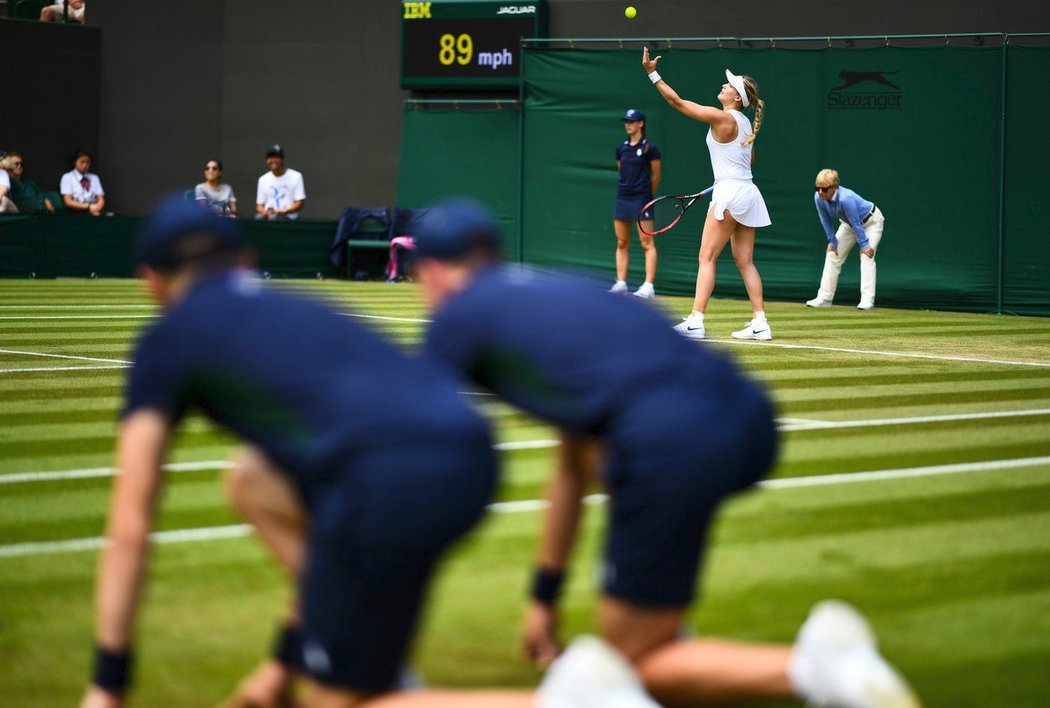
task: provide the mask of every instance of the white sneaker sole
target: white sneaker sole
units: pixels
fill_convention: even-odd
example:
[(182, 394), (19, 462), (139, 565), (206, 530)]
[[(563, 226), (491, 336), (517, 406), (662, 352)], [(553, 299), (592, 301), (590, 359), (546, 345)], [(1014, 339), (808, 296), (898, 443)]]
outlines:
[(771, 330), (767, 329), (757, 333), (749, 329), (736, 332), (733, 332), (731, 336), (736, 339), (763, 341), (768, 341), (773, 339)]
[(655, 293), (649, 292), (645, 292), (637, 291), (632, 294), (636, 297), (643, 299), (652, 299), (655, 297)]
[(693, 329), (691, 330), (683, 324), (673, 327), (674, 331), (678, 333), (685, 338), (699, 341), (706, 339), (706, 332), (704, 327)]
[(813, 301), (808, 301), (805, 303), (807, 307), (818, 308), (827, 308), (832, 307), (833, 303), (824, 301), (817, 303)]

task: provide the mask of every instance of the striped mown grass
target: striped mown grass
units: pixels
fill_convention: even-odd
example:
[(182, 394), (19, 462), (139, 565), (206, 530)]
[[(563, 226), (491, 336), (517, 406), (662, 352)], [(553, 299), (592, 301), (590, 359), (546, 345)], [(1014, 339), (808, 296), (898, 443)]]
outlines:
[[(724, 339), (750, 317), (746, 302), (715, 301), (706, 320), (713, 342), (768, 385), (778, 405), (785, 440), (775, 479), (890, 471), (887, 479), (798, 487), (770, 485), (729, 502), (714, 530), (700, 601), (690, 617), (698, 631), (756, 640), (790, 640), (812, 602), (831, 595), (852, 601), (870, 616), (886, 652), (913, 681), (930, 706), (1044, 705), (1050, 692), (1050, 412), (1050, 320), (841, 307), (811, 311), (798, 304), (772, 303), (768, 309), (776, 340), (742, 344)], [(73, 704), (87, 679), (95, 551), (47, 545), (100, 537), (107, 505), (115, 427), (126, 364), (136, 333), (155, 313), (132, 281), (0, 281), (0, 706), (57, 706)], [(157, 545), (139, 630), (138, 705), (215, 705), (265, 652), (288, 585), (255, 539), (239, 536)], [(534, 551), (538, 513), (494, 513), (453, 555), (440, 574), (416, 659), (430, 682), (457, 686), (532, 686), (539, 674), (516, 654), (520, 600)], [(234, 441), (193, 417), (179, 436), (171, 462), (204, 462), (203, 468), (169, 474), (157, 530), (232, 529), (240, 522), (222, 499), (219, 477)], [(314, 293), (413, 352), (420, 343), (426, 314), (412, 285), (307, 281), (274, 285)], [(552, 429), (488, 397), (471, 398), (493, 421), (502, 443), (539, 442), (539, 447), (504, 451), (503, 500), (538, 499), (553, 462)], [(589, 510), (563, 610), (567, 633), (594, 630), (594, 573), (604, 518), (599, 506)], [(669, 316), (689, 310), (685, 299), (659, 299)], [(33, 481), (22, 473), (57, 472), (56, 479)]]

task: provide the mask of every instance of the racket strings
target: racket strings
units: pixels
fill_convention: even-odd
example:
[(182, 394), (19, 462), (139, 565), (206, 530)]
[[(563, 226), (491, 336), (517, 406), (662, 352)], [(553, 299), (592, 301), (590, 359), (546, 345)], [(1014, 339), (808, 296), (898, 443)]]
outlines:
[(649, 214), (652, 225), (650, 231), (654, 233), (662, 231), (670, 227), (681, 217), (684, 212), (685, 206), (683, 200), (676, 198), (665, 198), (656, 201), (649, 209)]

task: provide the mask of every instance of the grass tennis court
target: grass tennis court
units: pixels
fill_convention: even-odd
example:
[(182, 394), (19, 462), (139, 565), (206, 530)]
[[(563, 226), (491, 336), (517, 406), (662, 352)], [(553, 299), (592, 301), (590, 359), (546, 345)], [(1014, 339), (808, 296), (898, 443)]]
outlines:
[[(929, 706), (1045, 705), (1050, 684), (1050, 320), (844, 307), (813, 311), (798, 304), (772, 303), (767, 308), (776, 338), (772, 343), (718, 343), (771, 388), (779, 404), (784, 445), (774, 482), (729, 504), (716, 528), (693, 626), (701, 632), (747, 639), (790, 640), (812, 603), (827, 596), (850, 600), (869, 616), (880, 635), (885, 654), (906, 673)], [(76, 702), (88, 676), (93, 575), (107, 505), (116, 417), (130, 344), (153, 312), (136, 282), (104, 281), (0, 281), (0, 706), (65, 706)], [(165, 491), (146, 604), (140, 620), (135, 704), (147, 706), (213, 706), (267, 651), (288, 583), (224, 502), (219, 479), (232, 442), (195, 418), (183, 426)], [(540, 675), (517, 655), (517, 627), (539, 519), (535, 504), (503, 504), (445, 565), (416, 654), (426, 680), (447, 686), (534, 685)], [(480, 395), (475, 400), (496, 421), (506, 466), (500, 501), (539, 500), (552, 463), (553, 430)], [(410, 349), (420, 341), (425, 315), (414, 286), (313, 281), (296, 285), (322, 294)], [(603, 514), (597, 504), (590, 509), (564, 606), (566, 631), (576, 633), (593, 628), (593, 571)], [(709, 337), (725, 337), (750, 317), (747, 302), (719, 301), (707, 317)], [(689, 310), (686, 298), (661, 298), (670, 315)]]

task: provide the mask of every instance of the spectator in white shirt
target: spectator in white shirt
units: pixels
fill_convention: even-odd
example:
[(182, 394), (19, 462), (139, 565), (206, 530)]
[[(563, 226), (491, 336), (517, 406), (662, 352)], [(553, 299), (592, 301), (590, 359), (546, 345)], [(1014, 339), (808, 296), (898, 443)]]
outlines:
[(98, 216), (102, 214), (105, 207), (105, 194), (98, 176), (90, 171), (93, 156), (85, 150), (79, 150), (74, 157), (73, 163), (74, 169), (61, 177), (60, 190), (64, 204), (69, 211), (80, 213), (89, 213), (94, 216)]
[(273, 145), (267, 150), (266, 161), (271, 170), (258, 179), (256, 210), (258, 219), (298, 219), (306, 197), (302, 174), (296, 170), (285, 167), (283, 148), (279, 145)]
[(18, 209), (14, 203), (10, 198), (10, 189), (11, 185), (9, 176), (6, 170), (0, 168), (0, 213), (18, 213)]
[(85, 0), (69, 0), (68, 5), (68, 16), (63, 2), (55, 3), (42, 8), (39, 20), (43, 22), (62, 22), (66, 21), (70, 22), (83, 24), (85, 16)]

